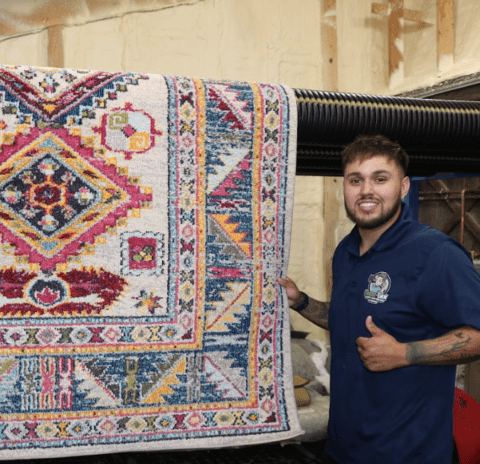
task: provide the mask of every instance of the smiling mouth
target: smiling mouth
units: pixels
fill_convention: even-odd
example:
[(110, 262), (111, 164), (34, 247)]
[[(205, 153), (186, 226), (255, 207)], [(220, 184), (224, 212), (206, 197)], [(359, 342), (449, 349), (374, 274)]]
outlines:
[(376, 208), (377, 207), (379, 203), (378, 202), (370, 201), (362, 201), (357, 203), (358, 207), (362, 210), (367, 212), (372, 210)]

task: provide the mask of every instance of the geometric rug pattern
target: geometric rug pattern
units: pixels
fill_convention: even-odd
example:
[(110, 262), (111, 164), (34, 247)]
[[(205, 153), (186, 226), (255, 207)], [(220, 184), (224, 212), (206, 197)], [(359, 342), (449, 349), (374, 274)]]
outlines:
[(0, 460), (137, 451), (224, 447), (268, 442), (293, 437), (300, 433), (291, 382), (288, 304), (276, 281), (287, 269), (292, 214), (296, 137), (296, 104), (292, 91), (286, 86), (144, 74), (2, 65), (0, 79)]

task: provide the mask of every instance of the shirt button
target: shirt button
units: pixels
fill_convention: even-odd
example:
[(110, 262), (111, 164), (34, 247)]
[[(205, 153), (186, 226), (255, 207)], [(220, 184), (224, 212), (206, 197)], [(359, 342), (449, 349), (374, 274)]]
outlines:
[(353, 287), (357, 286), (356, 285), (356, 282), (352, 282), (351, 285)]

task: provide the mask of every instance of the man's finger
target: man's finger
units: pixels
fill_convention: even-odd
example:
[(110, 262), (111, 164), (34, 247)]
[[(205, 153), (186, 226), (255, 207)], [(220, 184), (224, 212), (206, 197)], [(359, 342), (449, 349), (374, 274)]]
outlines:
[(373, 321), (373, 319), (371, 315), (369, 315), (366, 320), (365, 324), (368, 331), (374, 336), (382, 333), (383, 331), (378, 327), (376, 325)]
[(293, 280), (288, 277), (284, 278), (279, 277), (277, 280), (280, 285), (287, 289), (295, 289), (296, 287), (296, 286)]
[(371, 339), (364, 337), (359, 337), (356, 339), (356, 343), (358, 347), (365, 348), (365, 346), (368, 342)]

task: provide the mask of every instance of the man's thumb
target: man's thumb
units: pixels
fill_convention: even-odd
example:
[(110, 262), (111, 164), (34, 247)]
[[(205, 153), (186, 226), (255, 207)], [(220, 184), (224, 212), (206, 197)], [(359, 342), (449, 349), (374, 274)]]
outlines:
[(375, 324), (371, 315), (369, 315), (366, 320), (365, 324), (367, 329), (373, 336), (377, 334), (381, 331)]

